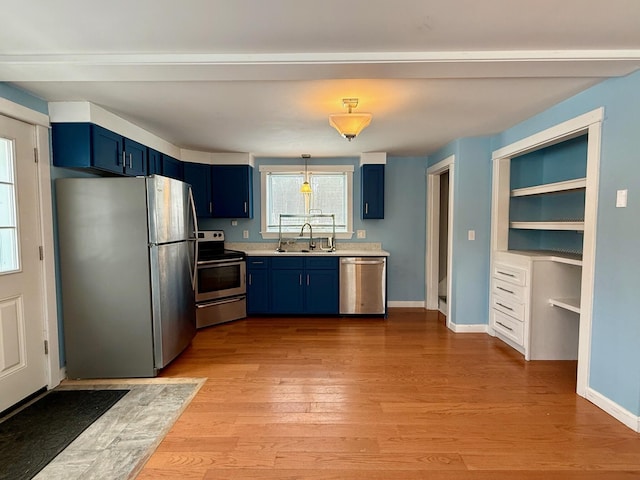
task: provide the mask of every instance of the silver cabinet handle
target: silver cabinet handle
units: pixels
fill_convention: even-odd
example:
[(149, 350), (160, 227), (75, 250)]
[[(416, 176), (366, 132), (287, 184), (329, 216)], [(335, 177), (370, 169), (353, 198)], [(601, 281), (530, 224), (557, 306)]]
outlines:
[(311, 275), (307, 274), (307, 281), (306, 283), (308, 287), (310, 284), (310, 276)]
[(249, 282), (248, 281), (250, 287), (252, 284), (252, 275), (250, 272), (249, 276), (249, 280), (248, 278)]
[(496, 305), (500, 306), (511, 311), (515, 311), (513, 309), (499, 302), (496, 302)]
[(122, 166), (126, 168), (126, 153), (123, 149), (122, 154)]
[(129, 168), (132, 169), (132, 155), (130, 152), (129, 157)]
[(508, 330), (513, 332), (513, 329), (498, 321), (496, 321), (497, 324), (503, 327)]
[(365, 205), (365, 214), (368, 214), (368, 202), (366, 202)]
[(514, 294), (514, 292), (512, 291), (499, 286), (496, 287), (496, 288), (505, 292), (512, 294)]
[(299, 277), (299, 285), (302, 285), (302, 274), (300, 274)]
[(244, 213), (247, 213), (247, 205), (248, 207), (246, 200), (244, 203)]
[(503, 275), (510, 277), (515, 278), (515, 275), (510, 273), (500, 271), (499, 269), (497, 272), (497, 273)]

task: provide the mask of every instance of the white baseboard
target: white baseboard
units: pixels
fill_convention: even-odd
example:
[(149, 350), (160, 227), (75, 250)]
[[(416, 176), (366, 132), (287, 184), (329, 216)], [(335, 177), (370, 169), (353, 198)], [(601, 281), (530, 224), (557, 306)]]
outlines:
[(388, 307), (393, 308), (425, 308), (425, 302), (423, 301), (389, 301), (388, 303)]
[(452, 323), (448, 326), (453, 332), (458, 333), (488, 333), (489, 326), (485, 324), (468, 324), (470, 325), (462, 324), (456, 324)]
[(640, 433), (640, 417), (635, 415), (632, 413), (603, 395), (589, 387), (587, 387), (586, 398), (607, 413), (622, 423), (636, 432)]

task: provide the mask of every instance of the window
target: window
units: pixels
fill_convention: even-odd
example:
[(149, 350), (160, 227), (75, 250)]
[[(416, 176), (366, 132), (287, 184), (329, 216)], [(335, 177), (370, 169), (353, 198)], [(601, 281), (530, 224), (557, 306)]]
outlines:
[(335, 214), (336, 232), (338, 238), (352, 238), (352, 190), (353, 166), (336, 165), (328, 166), (316, 166), (308, 169), (308, 180), (311, 186), (312, 193), (307, 195), (300, 192), (300, 188), (304, 180), (304, 173), (299, 166), (270, 166), (264, 165), (260, 167), (261, 177), (261, 227), (263, 238), (277, 238), (279, 230), (280, 214), (292, 214), (296, 215), (313, 214)]
[(5, 273), (19, 270), (18, 251), (18, 241), (15, 179), (14, 170), (15, 166), (13, 142), (11, 140), (0, 138), (0, 273)]

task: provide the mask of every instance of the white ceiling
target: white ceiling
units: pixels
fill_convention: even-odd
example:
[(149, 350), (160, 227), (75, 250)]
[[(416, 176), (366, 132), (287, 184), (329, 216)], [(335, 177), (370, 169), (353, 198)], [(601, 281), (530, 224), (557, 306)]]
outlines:
[[(113, 0), (97, 2), (82, 0), (29, 0), (4, 6), (0, 31), (0, 80), (19, 86), (48, 101), (90, 101), (184, 149), (250, 152), (258, 156), (340, 156), (380, 150), (393, 155), (427, 155), (455, 138), (497, 133), (608, 77), (625, 75), (640, 68), (640, 0), (539, 0), (523, 1), (489, 0)], [(343, 111), (341, 98), (359, 97), (358, 111), (373, 113), (373, 122), (352, 143), (345, 141), (328, 123), (328, 114)]]

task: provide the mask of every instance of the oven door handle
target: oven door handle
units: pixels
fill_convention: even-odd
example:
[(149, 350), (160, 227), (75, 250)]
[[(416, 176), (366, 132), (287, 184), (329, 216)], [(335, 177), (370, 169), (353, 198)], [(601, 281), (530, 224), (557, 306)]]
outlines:
[(193, 245), (193, 265), (189, 261), (189, 265), (191, 276), (191, 280), (192, 288), (195, 292), (196, 288), (196, 284), (198, 251), (198, 227), (195, 204), (191, 187), (189, 187), (189, 201), (193, 222), (194, 230), (193, 235), (194, 235), (193, 239), (190, 239)]
[(245, 261), (241, 259), (221, 259), (223, 260), (197, 261), (197, 267), (215, 266), (238, 265)]
[(238, 302), (241, 301), (247, 297), (242, 296), (240, 297), (235, 297), (228, 299), (217, 300), (209, 302), (196, 304), (196, 308), (198, 309), (207, 308), (213, 306), (225, 304)]

